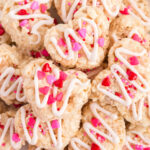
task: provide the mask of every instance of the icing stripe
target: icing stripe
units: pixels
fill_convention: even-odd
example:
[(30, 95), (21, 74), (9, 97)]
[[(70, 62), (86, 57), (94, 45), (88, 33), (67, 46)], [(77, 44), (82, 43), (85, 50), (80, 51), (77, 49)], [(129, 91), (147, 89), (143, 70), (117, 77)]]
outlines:
[[(95, 137), (91, 132), (91, 130), (96, 132), (97, 133), (101, 135), (111, 142), (116, 144), (119, 143), (120, 140), (118, 136), (104, 120), (100, 116), (98, 113), (98, 111), (99, 111), (107, 115), (113, 119), (113, 120), (117, 119), (117, 115), (111, 113), (101, 107), (96, 103), (92, 103), (91, 105), (90, 103), (90, 109), (95, 117), (96, 117), (107, 130), (110, 133), (108, 134), (104, 134), (106, 133), (102, 132), (94, 127), (91, 123), (87, 122), (86, 121), (83, 125), (83, 127), (86, 133), (93, 142), (98, 145), (101, 149), (101, 150), (105, 150), (104, 146), (102, 146), (102, 145)], [(73, 138), (71, 141), (71, 145), (74, 150), (79, 150), (79, 149), (75, 143), (75, 142), (82, 146), (88, 150), (90, 150), (90, 146), (84, 143), (84, 142), (77, 138)]]
[(15, 69), (13, 67), (10, 67), (6, 68), (4, 72), (0, 75), (0, 82), (3, 82), (1, 87), (0, 88), (0, 95), (5, 97), (8, 96), (13, 92), (14, 92), (15, 88), (17, 88), (16, 93), (16, 99), (20, 102), (24, 102), (25, 100), (25, 96), (20, 97), (20, 94), (22, 87), (23, 80), (22, 77), (20, 77), (14, 82), (13, 83), (6, 91), (6, 89), (11, 81), (11, 77), (12, 79), (14, 72), (15, 74)]

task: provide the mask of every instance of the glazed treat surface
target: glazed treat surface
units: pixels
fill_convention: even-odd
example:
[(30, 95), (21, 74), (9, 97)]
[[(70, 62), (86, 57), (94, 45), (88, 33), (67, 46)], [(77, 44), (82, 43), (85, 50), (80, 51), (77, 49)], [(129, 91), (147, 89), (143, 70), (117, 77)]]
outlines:
[(148, 29), (149, 29), (150, 23), (150, 16), (149, 1), (147, 0), (123, 0), (121, 11), (121, 14), (125, 15), (129, 15), (130, 14), (138, 20)]
[(131, 125), (127, 131), (126, 140), (125, 144), (123, 148), (123, 150), (131, 150), (129, 149), (133, 150), (142, 149), (146, 150), (150, 149), (150, 133), (149, 126), (147, 127), (135, 126)]
[(8, 111), (4, 113), (0, 114), (0, 146), (1, 150), (20, 150), (20, 149), (22, 146), (24, 142), (19, 136), (14, 127), (14, 117), (16, 112), (12, 110), (10, 111)]
[[(75, 111), (70, 113), (71, 115), (70, 117), (63, 119), (47, 120), (46, 122), (40, 121), (40, 119), (34, 115), (30, 105), (25, 105), (18, 110), (16, 115), (15, 118), (15, 126), (16, 130), (20, 136), (30, 144), (35, 146), (40, 147), (47, 149), (58, 149), (63, 150), (65, 146), (69, 143), (71, 137), (73, 137), (77, 131), (79, 127), (80, 122), (81, 114), (80, 112), (75, 112)], [(76, 113), (76, 115), (72, 115), (75, 113)]]
[(98, 9), (102, 7), (104, 9), (104, 13), (107, 15), (108, 19), (115, 18), (119, 13), (119, 8), (120, 10), (122, 0), (80, 0), (82, 1), (78, 0), (55, 0), (54, 3), (55, 1), (55, 6), (57, 10), (58, 13), (62, 19), (65, 23), (73, 19), (74, 16), (79, 9), (86, 6), (90, 6), (97, 7)]
[(83, 126), (77, 134), (71, 141), (70, 145), (69, 146), (69, 150), (73, 149), (76, 150), (80, 149), (81, 150), (90, 149), (95, 150), (93, 149), (111, 150), (122, 149), (123, 146), (125, 141), (125, 124), (123, 118), (119, 113), (116, 108), (109, 105), (103, 106), (101, 106), (97, 103), (91, 103), (87, 105), (83, 110), (82, 122)]
[(107, 52), (107, 48), (109, 44), (109, 37), (108, 33), (109, 27), (109, 23), (106, 16), (104, 14), (102, 8), (90, 7), (84, 7), (86, 8), (82, 8), (75, 14), (74, 19), (67, 24), (60, 24), (53, 27), (47, 31), (45, 38), (45, 43), (44, 43), (46, 48), (53, 60), (59, 63), (63, 66), (66, 67), (71, 68), (75, 67), (83, 70), (84, 69), (91, 69), (100, 66), (103, 61), (105, 56)]
[(17, 46), (23, 51), (21, 52), (32, 50), (36, 50), (40, 49), (43, 45), (44, 36), (46, 32), (47, 29), (51, 27), (53, 23), (53, 19), (51, 18), (49, 13), (48, 10), (50, 8), (51, 4), (51, 0), (40, 0), (36, 1), (32, 0), (27, 1), (21, 0), (23, 1), (13, 0), (9, 0), (5, 5), (3, 10), (2, 13), (2, 24), (6, 31), (11, 37), (13, 42), (16, 42)]
[(17, 51), (16, 47), (12, 47), (6, 44), (2, 44), (1, 46), (0, 44), (0, 74), (1, 72), (0, 81), (0, 96), (3, 101), (8, 105), (16, 102), (16, 100), (19, 102), (23, 102), (25, 101), (25, 97), (23, 91), (22, 85), (23, 81), (23, 79), (21, 76), (20, 70), (19, 68), (19, 64), (21, 60), (21, 56)]
[(70, 111), (74, 108), (74, 110), (80, 110), (82, 107), (87, 101), (88, 97), (90, 93), (90, 81), (85, 74), (79, 71), (73, 70), (62, 71), (51, 62), (44, 59), (37, 59), (30, 62), (22, 68), (22, 74), (24, 78), (24, 85), (23, 85), (27, 99), (27, 101), (31, 104), (33, 111), (40, 119), (45, 120), (63, 116), (67, 117)]

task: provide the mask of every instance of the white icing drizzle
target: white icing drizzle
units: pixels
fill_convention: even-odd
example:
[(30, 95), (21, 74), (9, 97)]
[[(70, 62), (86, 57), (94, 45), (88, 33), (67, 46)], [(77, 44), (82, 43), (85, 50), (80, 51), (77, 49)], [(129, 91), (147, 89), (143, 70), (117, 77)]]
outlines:
[(148, 137), (143, 137), (145, 136), (141, 133), (137, 131), (130, 131), (130, 132), (139, 136), (142, 140), (143, 141), (149, 145), (145, 145), (139, 142), (132, 139), (131, 138), (131, 137), (127, 135), (125, 144), (126, 146), (129, 150), (133, 150), (133, 149), (130, 144), (131, 143), (135, 145), (142, 145), (144, 149), (145, 148), (150, 146), (150, 139), (146, 138)]
[(80, 145), (86, 149), (89, 150), (91, 150), (91, 147), (79, 139), (77, 138), (72, 138), (71, 141), (71, 145), (74, 150), (80, 150), (75, 143), (79, 144)]
[(68, 39), (68, 35), (70, 35), (74, 38), (76, 42), (80, 43), (84, 52), (87, 57), (87, 59), (91, 61), (91, 63), (95, 63), (96, 62), (98, 58), (97, 54), (98, 50), (98, 29), (96, 23), (92, 20), (82, 17), (81, 17), (78, 22), (81, 29), (81, 21), (83, 20), (87, 22), (93, 27), (94, 33), (94, 46), (93, 51), (90, 52), (87, 47), (84, 41), (77, 36), (73, 29), (69, 28), (64, 29), (64, 35), (68, 49), (68, 55), (65, 55), (62, 51), (60, 47), (58, 46), (57, 41), (55, 37), (51, 37), (50, 40), (52, 42), (56, 49), (58, 53), (61, 57), (65, 59), (70, 60), (74, 58), (74, 53), (72, 49), (72, 45), (70, 39), (69, 37)]
[[(89, 82), (88, 80), (86, 83), (82, 83), (79, 79), (75, 78), (74, 79), (70, 79), (72, 80), (70, 81), (66, 91), (63, 97), (62, 101), (64, 101), (63, 105), (59, 111), (57, 109), (57, 102), (54, 102), (52, 105), (52, 111), (55, 116), (60, 117), (64, 112), (67, 107), (69, 99), (69, 97), (70, 97), (75, 85), (78, 84), (82, 87), (80, 88), (86, 88), (86, 87)], [(38, 81), (37, 72), (42, 70), (41, 69), (39, 66), (36, 71), (34, 79), (35, 91), (35, 98), (36, 104), (38, 108), (43, 108), (47, 106), (48, 98), (50, 93), (48, 92), (46, 96), (45, 94), (43, 101), (41, 102), (39, 94), (39, 88)], [(57, 95), (57, 91), (58, 91), (57, 87), (55, 87), (54, 86), (53, 91), (55, 97)], [(55, 69), (54, 72), (55, 76), (59, 78), (59, 71)]]
[(136, 105), (134, 101), (132, 104), (132, 113), (135, 120), (138, 121), (142, 120), (142, 115), (144, 102), (144, 98), (142, 98), (139, 103), (138, 110), (138, 112), (136, 112)]
[[(138, 8), (138, 6), (137, 6), (136, 2), (134, 0), (128, 0), (131, 5), (139, 15), (140, 17), (137, 16), (135, 13), (133, 13), (130, 9), (129, 12), (130, 14), (142, 22), (143, 25), (148, 26), (150, 25), (150, 18), (146, 16), (140, 8)], [(140, 17), (142, 17), (140, 18)], [(143, 18), (141, 19), (141, 18)], [(142, 20), (143, 19), (143, 20)]]
[[(104, 120), (103, 117), (102, 119), (98, 113), (98, 111), (100, 111), (110, 117), (114, 120), (116, 120), (118, 116), (116, 114), (112, 114), (112, 113), (106, 110), (101, 107), (96, 103), (92, 103), (90, 106), (90, 108), (93, 114), (101, 123), (107, 130), (110, 133), (108, 134), (104, 133), (97, 129), (93, 126), (92, 125), (91, 123), (87, 122), (86, 121), (83, 125), (83, 127), (86, 133), (94, 143), (98, 145), (102, 150), (105, 150), (104, 145), (103, 147), (100, 143), (91, 132), (91, 130), (101, 135), (111, 142), (116, 144), (120, 141), (118, 136), (112, 129)], [(79, 149), (75, 143), (75, 142), (82, 146), (88, 150), (90, 149), (90, 146), (86, 144), (82, 141), (77, 138), (73, 138), (73, 141), (72, 139), (71, 144), (74, 150), (79, 150)]]
[[(20, 7), (13, 10), (9, 12), (9, 16), (14, 19), (19, 20), (29, 19), (34, 18), (41, 18), (46, 20), (41, 20), (32, 27), (31, 33), (37, 35), (38, 38), (36, 42), (32, 42), (31, 40), (31, 44), (38, 44), (41, 40), (41, 36), (39, 32), (38, 31), (39, 27), (43, 26), (44, 25), (51, 25), (53, 23), (53, 19), (49, 16), (44, 14), (37, 14), (21, 15), (17, 15), (17, 12), (21, 10), (22, 9), (26, 9), (30, 8), (30, 7), (32, 3), (33, 2), (29, 3), (23, 6), (20, 6)], [(36, 0), (40, 3), (47, 3), (50, 1), (46, 0)], [(18, 2), (17, 0), (16, 2)]]
[(1, 87), (0, 88), (0, 95), (5, 97), (8, 96), (17, 88), (16, 93), (16, 99), (20, 102), (26, 101), (25, 100), (25, 96), (22, 96), (21, 98), (20, 93), (22, 89), (22, 85), (23, 81), (22, 77), (20, 77), (16, 80), (15, 80), (11, 86), (6, 90), (6, 89), (11, 81), (11, 77), (12, 79), (14, 72), (15, 74), (15, 69), (13, 67), (9, 67), (7, 68), (6, 68), (4, 72), (0, 75), (0, 82), (3, 82)]
[[(33, 135), (32, 140), (27, 130), (25, 118), (25, 110), (22, 106), (21, 108), (21, 121), (23, 128), (26, 139), (28, 143), (32, 145), (36, 145), (36, 144), (38, 140), (38, 127), (40, 123), (40, 119), (38, 118), (36, 118), (36, 120), (33, 130)], [(58, 119), (59, 124), (60, 126), (58, 130), (57, 139), (57, 141), (55, 135), (55, 134), (51, 126), (49, 121), (46, 122), (49, 130), (49, 133), (55, 148), (59, 150), (60, 149), (62, 148), (62, 132), (61, 119)], [(40, 150), (40, 147), (39, 148)]]
[(9, 130), (10, 134), (10, 142), (11, 146), (15, 149), (17, 149), (21, 147), (21, 141), (22, 143), (21, 139), (19, 142), (15, 143), (12, 139), (13, 134), (14, 130), (13, 132), (14, 128), (14, 119), (13, 118), (9, 118), (8, 120), (7, 118), (7, 121), (4, 127), (4, 129), (0, 137), (0, 145), (1, 145), (10, 127), (10, 132)]
[[(124, 100), (121, 98), (106, 90), (102, 88), (101, 87), (101, 82), (97, 87), (99, 91), (100, 91), (112, 99), (126, 106), (129, 106), (132, 102), (132, 101), (126, 90), (122, 81), (119, 76), (116, 72), (117, 71), (118, 71), (127, 79), (128, 79), (128, 75), (126, 73), (119, 65), (115, 64), (111, 66), (111, 71), (119, 85), (123, 94), (125, 98), (125, 100)], [(129, 50), (122, 47), (121, 48), (117, 48), (115, 52), (116, 57), (122, 62), (123, 62), (124, 66), (125, 64), (127, 68), (128, 68), (135, 73), (136, 73), (136, 74), (141, 82), (142, 82), (145, 87), (146, 88), (143, 88), (134, 81), (130, 81), (136, 88), (142, 92), (148, 92), (149, 90), (149, 86), (145, 79), (144, 79), (134, 67), (129, 64), (127, 60), (123, 57), (122, 57), (120, 53), (124, 53), (124, 54), (136, 56), (140, 56), (142, 57), (146, 52), (145, 48), (142, 52), (138, 53), (129, 51)]]
[[(61, 4), (61, 8), (62, 18), (65, 23), (66, 23), (73, 18), (73, 14), (77, 6), (80, 1), (81, 0), (74, 0), (74, 1), (71, 7), (70, 8), (69, 12), (68, 13), (67, 15), (66, 8), (67, 3), (66, 5), (66, 0), (62, 0)], [(116, 6), (115, 11), (112, 11), (109, 7), (107, 3), (108, 3), (107, 0), (101, 0), (102, 3), (107, 13), (112, 17), (116, 17), (118, 15), (120, 7), (117, 5), (116, 4), (115, 8)], [(87, 6), (87, 0), (82, 0), (82, 6), (80, 7), (83, 7)], [(96, 7), (97, 1), (98, 0), (92, 0), (92, 6)]]
[(48, 127), (51, 138), (55, 148), (59, 150), (59, 148), (60, 150), (63, 145), (62, 142), (62, 130), (61, 123), (61, 119), (57, 120), (59, 121), (59, 124), (60, 126), (58, 130), (57, 141), (55, 136), (53, 130), (50, 124), (50, 122), (47, 122)]

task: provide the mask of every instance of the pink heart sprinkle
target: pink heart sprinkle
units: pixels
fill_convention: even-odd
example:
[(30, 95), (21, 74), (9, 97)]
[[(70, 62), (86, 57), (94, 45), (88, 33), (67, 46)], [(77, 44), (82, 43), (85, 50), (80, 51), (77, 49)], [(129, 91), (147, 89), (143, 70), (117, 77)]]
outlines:
[(50, 85), (52, 85), (54, 81), (55, 82), (56, 81), (56, 77), (53, 75), (48, 75), (46, 79), (47, 79), (47, 83)]
[(100, 38), (99, 37), (98, 42), (99, 47), (103, 47), (104, 45), (104, 38)]
[(44, 13), (46, 12), (47, 8), (48, 7), (44, 4), (42, 4), (40, 5), (41, 9), (41, 12)]
[(45, 72), (42, 71), (38, 71), (37, 74), (39, 80), (41, 80), (46, 76)]
[(39, 9), (39, 3), (37, 1), (33, 1), (30, 7), (32, 10), (36, 10)]
[(40, 93), (43, 93), (41, 94), (46, 95), (48, 93), (49, 89), (49, 87), (48, 86), (44, 86), (46, 87), (39, 88)]
[(55, 99), (52, 94), (50, 95), (49, 96), (47, 103), (48, 105), (52, 104), (56, 101), (56, 97)]
[(135, 147), (135, 150), (143, 150), (143, 146), (141, 145), (135, 145), (134, 149)]
[(60, 72), (60, 79), (64, 81), (65, 79), (66, 81), (67, 75), (65, 72), (61, 71)]
[(28, 122), (27, 125), (32, 128), (34, 128), (35, 123), (35, 119), (32, 117), (30, 117)]
[(74, 44), (73, 42), (73, 49), (72, 47), (73, 51), (79, 51), (82, 47), (79, 43), (75, 42)]
[(91, 122), (94, 127), (97, 127), (99, 124), (100, 123), (98, 119), (97, 118), (93, 118), (92, 117)]
[(134, 34), (132, 37), (132, 39), (138, 42), (141, 42), (142, 40), (139, 36), (138, 34)]
[(18, 24), (22, 27), (26, 26), (28, 24), (28, 20), (24, 20), (22, 21)]
[(78, 34), (79, 34), (81, 38), (85, 39), (86, 35), (86, 30), (87, 29), (83, 28), (78, 30)]
[(139, 63), (138, 58), (135, 56), (133, 56), (129, 58), (131, 66), (132, 65), (138, 65)]
[(61, 91), (58, 95), (57, 93), (56, 99), (57, 101), (61, 101), (63, 97), (63, 93)]
[(65, 47), (66, 45), (66, 44), (63, 38), (60, 38), (57, 43), (60, 47), (61, 46)]
[(18, 141), (19, 143), (20, 139), (18, 133), (14, 133), (12, 136), (12, 140), (17, 143)]
[(60, 124), (59, 124), (58, 120), (53, 120), (51, 123), (52, 128), (55, 129), (60, 128)]
[(50, 56), (47, 50), (46, 49), (42, 49), (44, 50), (41, 50), (41, 54), (46, 57), (49, 57)]

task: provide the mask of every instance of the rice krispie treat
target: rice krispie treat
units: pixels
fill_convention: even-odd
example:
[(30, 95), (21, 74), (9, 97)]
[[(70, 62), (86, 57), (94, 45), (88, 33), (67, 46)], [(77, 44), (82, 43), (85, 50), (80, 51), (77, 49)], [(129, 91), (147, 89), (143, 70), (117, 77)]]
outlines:
[(54, 150), (59, 149), (59, 150), (63, 150), (64, 148), (69, 142), (71, 138), (71, 137), (75, 136), (75, 135), (78, 130), (80, 123), (81, 116), (81, 112), (79, 111), (72, 110), (72, 111), (68, 117), (64, 119), (63, 118), (59, 119), (50, 120), (45, 122), (41, 121), (40, 120), (38, 117), (34, 116), (34, 115), (31, 109), (30, 105), (25, 105), (19, 109), (15, 117), (15, 128), (19, 135), (24, 139), (31, 145), (48, 149)]
[(4, 43), (8, 43), (9, 44), (11, 40), (10, 41), (10, 36), (7, 34), (1, 23), (1, 20), (2, 10), (6, 1), (7, 0), (0, 0), (0, 44)]
[(58, 12), (58, 13), (64, 22), (66, 23), (71, 20), (73, 19), (74, 15), (78, 10), (79, 8), (87, 6), (93, 6), (101, 9), (101, 6), (104, 10), (104, 13), (107, 15), (108, 19), (116, 17), (118, 15), (122, 0), (115, 0), (111, 1), (103, 0), (54, 0), (56, 8)]
[(109, 68), (104, 70), (97, 75), (97, 77), (93, 80), (92, 87), (92, 96), (90, 96), (96, 100), (100, 100), (102, 104), (106, 104), (107, 103), (114, 105), (114, 104), (118, 106), (123, 105), (124, 107), (128, 107), (134, 102), (138, 102), (136, 101), (140, 100), (146, 96), (146, 92), (150, 91), (149, 90), (149, 73), (150, 75), (149, 68), (150, 60), (148, 54), (148, 52), (142, 47), (140, 43), (137, 42), (130, 39), (122, 39), (114, 44), (112, 48), (110, 49), (108, 61), (109, 61)]
[(84, 149), (91, 150), (121, 150), (124, 144), (125, 140), (125, 124), (123, 118), (119, 113), (116, 108), (109, 105), (107, 105), (103, 107), (101, 106), (97, 103), (90, 103), (89, 105), (84, 108), (83, 113), (82, 122), (83, 120), (83, 126), (80, 131), (76, 134), (76, 137), (72, 138), (72, 139), (69, 146), (69, 150), (86, 150)]
[(38, 1), (31, 0), (27, 1), (21, 0), (10, 0), (5, 3), (5, 4), (4, 8), (2, 12), (2, 24), (6, 31), (11, 37), (13, 42), (16, 42), (17, 46), (25, 53), (30, 50), (37, 50), (43, 46), (44, 35), (45, 35), (47, 29), (51, 27), (53, 23), (53, 19), (49, 16), (48, 8), (49, 9), (51, 5), (51, 0), (36, 0)]
[(20, 101), (18, 102), (23, 102), (25, 101), (25, 97), (23, 91), (22, 85), (23, 81), (23, 79), (21, 76), (20, 69), (18, 69), (18, 66), (20, 62), (21, 58), (21, 57), (17, 52), (16, 47), (12, 47), (8, 45), (4, 44), (0, 45), (0, 96), (2, 100), (4, 100), (5, 103), (9, 105), (17, 101), (14, 100)]
[(75, 19), (71, 21), (67, 24), (60, 24), (49, 29), (46, 34), (44, 44), (46, 48), (53, 60), (61, 64), (62, 66), (70, 68), (77, 67), (75, 68), (86, 69), (91, 69), (99, 66), (103, 61), (107, 51), (107, 48), (109, 44), (109, 38), (108, 34), (109, 28), (109, 23), (105, 15), (104, 14), (102, 9), (99, 9), (95, 7), (84, 7), (79, 10), (76, 14), (74, 18)]
[(62, 116), (62, 115), (67, 117), (72, 109), (76, 110), (80, 110), (83, 105), (87, 102), (89, 94), (90, 94), (90, 80), (88, 80), (86, 75), (83, 73), (79, 71), (72, 70), (62, 71), (51, 62), (44, 59), (36, 59), (32, 61), (31, 61), (23, 67), (22, 68), (22, 73), (24, 80), (23, 86), (27, 100), (31, 105), (34, 113), (37, 116), (42, 120), (52, 119), (58, 117), (58, 118)]
[(147, 26), (150, 30), (150, 8), (149, 10), (150, 5), (148, 1), (149, 0), (123, 0), (122, 9), (121, 7), (120, 13), (123, 15), (128, 15), (130, 14), (138, 20), (145, 26)]
[(110, 34), (109, 32), (111, 39), (111, 45), (113, 45), (113, 43), (121, 39), (126, 38), (130, 38), (138, 42), (147, 49), (149, 49), (150, 45), (150, 40), (149, 42), (150, 37), (145, 29), (143, 24), (141, 22), (131, 15), (122, 15), (118, 17), (111, 22), (110, 27)]
[(18, 133), (16, 131), (14, 127), (14, 120), (15, 112), (13, 111), (8, 111), (8, 112), (0, 114), (0, 149), (3, 150), (20, 150), (20, 149), (24, 143), (24, 142), (20, 137)]
[(128, 131), (127, 129), (127, 133), (125, 145), (123, 148), (123, 150), (149, 150), (150, 148), (150, 128), (148, 127), (133, 126), (131, 125), (129, 129)]

